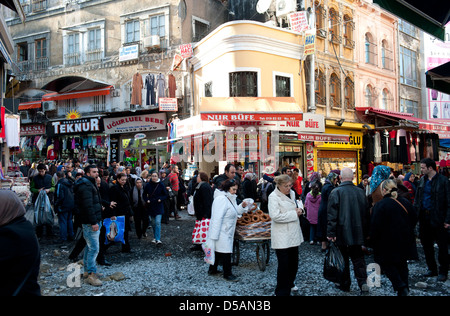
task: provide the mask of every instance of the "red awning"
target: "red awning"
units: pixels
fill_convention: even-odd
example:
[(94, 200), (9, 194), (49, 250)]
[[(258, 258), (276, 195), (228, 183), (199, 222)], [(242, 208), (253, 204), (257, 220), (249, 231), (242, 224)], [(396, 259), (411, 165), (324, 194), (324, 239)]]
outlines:
[(62, 93), (57, 93), (57, 92), (45, 94), (42, 98), (42, 101), (50, 101), (63, 100), (74, 99), (90, 97), (95, 96), (105, 95), (109, 95), (113, 86), (109, 86), (101, 89), (90, 90), (78, 91)]
[(41, 100), (37, 101), (33, 101), (21, 103), (20, 102), (18, 110), (20, 111), (23, 110), (36, 109), (41, 108)]
[(356, 111), (366, 115), (370, 114), (370, 113), (386, 117), (394, 118), (399, 120), (403, 120), (418, 124), (418, 128), (422, 130), (426, 130), (436, 132), (450, 132), (450, 122), (447, 122), (433, 119), (429, 120), (422, 119), (414, 117), (412, 113), (406, 113), (391, 111), (369, 107), (355, 107)]

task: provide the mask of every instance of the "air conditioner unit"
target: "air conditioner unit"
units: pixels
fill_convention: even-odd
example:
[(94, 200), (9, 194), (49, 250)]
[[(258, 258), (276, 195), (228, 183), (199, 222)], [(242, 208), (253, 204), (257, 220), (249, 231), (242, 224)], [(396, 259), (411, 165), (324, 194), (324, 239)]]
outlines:
[(295, 0), (276, 0), (276, 16), (279, 17), (287, 16), (289, 13), (296, 12), (297, 10), (297, 1)]
[(151, 43), (153, 48), (159, 48), (161, 43), (160, 44), (160, 39), (159, 35), (152, 35), (151, 38)]
[(22, 124), (28, 123), (32, 123), (32, 121), (31, 116), (30, 116), (28, 111), (21, 111), (20, 114), (20, 119)]
[(144, 48), (152, 48), (152, 37), (150, 36), (146, 36), (148, 37), (144, 37), (143, 45), (144, 43)]
[(41, 104), (43, 104), (43, 110), (44, 112), (48, 111), (51, 111), (56, 110), (56, 105), (55, 101), (45, 101)]

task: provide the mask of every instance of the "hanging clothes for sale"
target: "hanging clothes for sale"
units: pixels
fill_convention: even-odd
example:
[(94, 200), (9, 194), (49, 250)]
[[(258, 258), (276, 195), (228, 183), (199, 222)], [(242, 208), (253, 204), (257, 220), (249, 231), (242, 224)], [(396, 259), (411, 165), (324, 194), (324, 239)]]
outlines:
[(157, 76), (156, 82), (157, 92), (158, 90), (157, 97), (157, 102), (159, 105), (159, 98), (163, 98), (166, 96), (165, 93), (166, 86), (165, 77), (163, 74), (159, 73)]
[(393, 162), (398, 162), (398, 149), (396, 145), (396, 134), (397, 134), (395, 130), (391, 130), (389, 133), (389, 149), (390, 161)]
[(382, 161), (389, 161), (389, 134), (387, 130), (384, 130), (380, 132), (381, 151), (382, 158)]
[(143, 81), (142, 76), (138, 73), (137, 73), (133, 75), (132, 83), (132, 87), (131, 104), (136, 105), (141, 105), (142, 103), (142, 97)]
[(378, 131), (376, 131), (374, 137), (374, 162), (377, 163), (381, 163), (382, 161), (381, 142), (380, 136), (380, 132)]
[(156, 103), (155, 83), (155, 75), (153, 74), (148, 74), (145, 79), (146, 96), (146, 105), (155, 105)]
[(367, 164), (374, 161), (374, 137), (372, 134), (368, 133), (363, 136), (363, 140), (364, 148), (362, 155), (362, 162), (366, 164)]
[(175, 98), (176, 96), (176, 80), (174, 75), (173, 74), (169, 74), (168, 77), (168, 97), (171, 98)]
[(408, 152), (409, 150), (407, 146), (407, 137), (406, 130), (400, 128), (397, 132), (396, 144), (398, 147), (398, 162), (405, 164), (408, 164)]

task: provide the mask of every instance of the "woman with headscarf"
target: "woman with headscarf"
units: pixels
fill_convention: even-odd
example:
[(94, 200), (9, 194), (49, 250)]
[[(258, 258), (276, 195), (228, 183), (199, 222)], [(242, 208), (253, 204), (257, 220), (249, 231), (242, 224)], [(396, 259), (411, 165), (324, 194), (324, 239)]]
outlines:
[(409, 195), (410, 193), (411, 202), (414, 203), (415, 194), (416, 190), (416, 187), (414, 183), (415, 179), (415, 174), (411, 172), (408, 172), (404, 178), (403, 185), (407, 187), (408, 189)]
[(373, 206), (383, 198), (383, 196), (381, 192), (380, 184), (385, 180), (389, 178), (391, 173), (391, 168), (387, 166), (381, 165), (379, 165), (374, 168), (372, 175), (370, 179), (370, 190), (369, 192), (371, 201)]
[(327, 209), (328, 199), (331, 192), (338, 184), (339, 176), (336, 172), (330, 172), (326, 178), (325, 183), (321, 191), (321, 202), (319, 208), (318, 216), (317, 233), (317, 237), (321, 242), (321, 248), (322, 252), (326, 251), (327, 247), (327, 240), (326, 236), (327, 232)]
[(0, 190), (0, 224), (0, 268), (3, 273), (0, 289), (0, 296), (10, 296), (14, 295), (27, 296), (40, 296), (40, 287), (38, 283), (38, 279), (40, 263), (40, 250), (38, 241), (36, 237), (34, 229), (31, 223), (25, 219), (25, 209), (15, 192), (8, 190)]

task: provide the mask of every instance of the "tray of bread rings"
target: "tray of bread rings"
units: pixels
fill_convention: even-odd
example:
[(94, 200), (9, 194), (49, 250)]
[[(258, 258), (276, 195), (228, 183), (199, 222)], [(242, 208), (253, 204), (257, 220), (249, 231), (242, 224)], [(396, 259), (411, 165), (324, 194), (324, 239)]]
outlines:
[(253, 203), (249, 208), (249, 210), (242, 215), (237, 221), (236, 228), (236, 234), (238, 238), (246, 240), (249, 239), (269, 239), (271, 236), (271, 220), (270, 216), (259, 209), (257, 204)]

